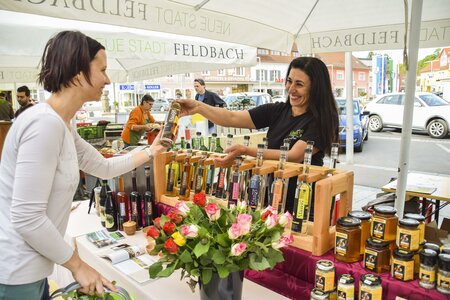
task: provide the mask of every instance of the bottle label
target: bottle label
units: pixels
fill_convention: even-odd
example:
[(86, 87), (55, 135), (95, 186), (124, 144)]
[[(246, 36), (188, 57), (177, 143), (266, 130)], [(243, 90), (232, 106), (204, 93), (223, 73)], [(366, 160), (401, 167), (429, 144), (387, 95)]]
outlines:
[(419, 230), (409, 230), (402, 228), (399, 227), (397, 231), (397, 246), (401, 249), (412, 251), (418, 250), (419, 246)]
[(259, 200), (260, 189), (260, 185), (261, 181), (257, 174), (250, 180), (248, 199), (249, 205), (249, 206), (254, 208), (257, 207)]
[(354, 289), (353, 285), (343, 286), (345, 285), (338, 285), (337, 295), (337, 299), (340, 300), (354, 300)]
[(348, 244), (348, 235), (344, 233), (338, 232), (336, 232), (335, 239), (335, 254), (338, 254), (342, 256), (345, 256), (347, 252)]
[[(146, 204), (147, 204), (146, 212), (147, 216), (152, 216), (153, 214), (153, 209), (152, 204), (149, 198)], [(147, 225), (149, 225), (148, 223)]]
[(420, 269), (419, 276), (420, 281), (427, 283), (434, 284), (436, 280), (436, 271), (433, 267), (433, 270), (427, 270), (421, 267)]
[(187, 181), (188, 174), (185, 174), (188, 172), (183, 172), (181, 184), (179, 192), (179, 195), (185, 196), (186, 195)]
[(174, 175), (175, 171), (171, 168), (169, 168), (168, 173), (167, 191), (168, 192), (172, 192), (174, 187)]
[(239, 182), (233, 182), (232, 187), (232, 195), (231, 199), (237, 201), (239, 198)]
[(113, 216), (110, 214), (105, 214), (105, 227), (108, 229), (110, 229), (114, 227), (115, 223), (114, 216)]
[(273, 194), (272, 207), (276, 209), (278, 209), (279, 206), (282, 200), (283, 186), (283, 182), (281, 179), (277, 179), (275, 183), (274, 184)]
[(438, 272), (437, 279), (437, 286), (443, 289), (449, 290), (450, 288), (450, 277), (448, 277), (444, 276), (439, 273)]
[(363, 300), (367, 299), (374, 300), (382, 300), (382, 290), (381, 285), (379, 288), (375, 288), (371, 287), (367, 288), (363, 286), (361, 286), (359, 299)]
[(414, 279), (414, 262), (413, 260), (409, 261), (403, 261), (395, 259), (392, 265), (392, 276), (397, 279), (400, 280), (406, 281)]
[(368, 250), (366, 247), (364, 257), (364, 267), (367, 269), (371, 270), (375, 270), (377, 266), (377, 258), (378, 254), (376, 251)]
[(386, 220), (374, 217), (373, 219), (372, 230), (372, 236), (380, 239), (384, 239), (385, 233), (386, 224)]
[(310, 188), (308, 184), (306, 183), (302, 183), (299, 189), (298, 202), (298, 204), (296, 214), (296, 218), (299, 219), (303, 220), (304, 218), (305, 208), (308, 206), (309, 202), (310, 192)]
[(105, 208), (104, 206), (100, 206), (100, 218), (101, 222), (105, 222)]
[(202, 182), (203, 176), (201, 175), (203, 175), (201, 171), (199, 171), (196, 177), (195, 184), (195, 193), (199, 193), (202, 189)]
[(120, 203), (119, 206), (120, 216), (123, 217), (126, 215), (125, 204), (126, 203)]
[(334, 278), (335, 274), (334, 271), (328, 271), (326, 272), (322, 270), (318, 269), (316, 269), (315, 280), (315, 288), (317, 288), (326, 292), (328, 292), (334, 290)]
[(218, 183), (217, 184), (217, 188), (220, 189), (224, 188), (225, 171), (225, 169), (221, 169), (219, 173)]

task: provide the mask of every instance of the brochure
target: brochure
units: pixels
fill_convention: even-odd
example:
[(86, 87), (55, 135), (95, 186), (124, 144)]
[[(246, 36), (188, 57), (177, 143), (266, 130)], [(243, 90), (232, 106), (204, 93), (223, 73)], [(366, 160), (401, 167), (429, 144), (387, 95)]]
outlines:
[(97, 247), (100, 248), (117, 243), (117, 241), (125, 238), (122, 233), (118, 231), (114, 232), (109, 232), (105, 229), (93, 232), (87, 234), (87, 239)]

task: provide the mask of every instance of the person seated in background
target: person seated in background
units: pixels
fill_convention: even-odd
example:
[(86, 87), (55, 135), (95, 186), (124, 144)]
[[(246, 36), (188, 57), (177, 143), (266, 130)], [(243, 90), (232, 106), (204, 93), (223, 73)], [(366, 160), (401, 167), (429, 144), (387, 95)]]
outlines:
[(11, 121), (14, 117), (14, 112), (11, 103), (7, 100), (6, 99), (6, 94), (3, 92), (1, 92), (0, 95), (0, 120)]
[(17, 100), (21, 107), (15, 112), (15, 118), (16, 118), (24, 111), (34, 105), (34, 103), (30, 97), (30, 91), (28, 87), (26, 86), (22, 86), (17, 89)]
[(140, 104), (133, 109), (130, 113), (126, 124), (122, 132), (121, 136), (124, 143), (125, 147), (138, 145), (138, 143), (141, 137), (146, 131), (155, 130), (159, 129), (159, 124), (155, 123), (155, 119), (151, 116), (150, 111), (154, 103), (154, 99), (149, 94), (145, 94), (142, 98)]

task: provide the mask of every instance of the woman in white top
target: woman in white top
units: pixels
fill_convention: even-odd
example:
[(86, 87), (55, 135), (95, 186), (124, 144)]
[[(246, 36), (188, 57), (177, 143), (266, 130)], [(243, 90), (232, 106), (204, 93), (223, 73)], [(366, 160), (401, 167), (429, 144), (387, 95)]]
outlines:
[(55, 263), (62, 265), (70, 270), (74, 278), (82, 287), (81, 292), (102, 294), (104, 286), (115, 291), (114, 286), (94, 269), (81, 260), (77, 253), (64, 240), (72, 200), (78, 184), (80, 169), (95, 176), (105, 179), (111, 178), (127, 172), (149, 161), (152, 157), (165, 149), (159, 142), (159, 135), (151, 147), (137, 153), (109, 159), (103, 158), (96, 149), (81, 138), (70, 124), (72, 118), (85, 102), (100, 100), (103, 89), (110, 81), (106, 73), (107, 65), (105, 49), (101, 44), (77, 31), (64, 31), (51, 38), (46, 45), (42, 59), (38, 81), (51, 95), (47, 102), (36, 105), (24, 112), (11, 128), (6, 138), (0, 163), (0, 300), (15, 299), (39, 300), (48, 298), (48, 292), (45, 288), (47, 276), (51, 274)]

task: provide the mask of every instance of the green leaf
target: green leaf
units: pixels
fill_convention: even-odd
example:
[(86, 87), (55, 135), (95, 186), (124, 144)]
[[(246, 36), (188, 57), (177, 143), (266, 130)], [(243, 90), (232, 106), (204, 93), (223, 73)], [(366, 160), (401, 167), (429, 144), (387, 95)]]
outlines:
[(157, 262), (153, 264), (149, 267), (149, 272), (150, 278), (156, 278), (158, 273), (163, 269), (162, 263), (161, 262)]
[(202, 244), (201, 240), (195, 247), (193, 251), (194, 254), (197, 258), (204, 254), (208, 252), (210, 246), (210, 242), (208, 240), (207, 244)]
[(167, 277), (171, 275), (174, 271), (177, 264), (176, 262), (168, 266), (167, 267), (167, 268), (161, 271), (157, 274), (157, 277)]
[(198, 268), (194, 269), (193, 268), (190, 272), (191, 275), (194, 276), (198, 276), (196, 277), (200, 276), (200, 272)]
[(250, 260), (249, 264), (250, 268), (254, 270), (261, 271), (271, 267), (270, 263), (268, 261), (265, 257), (257, 257), (257, 255), (253, 253), (249, 255)]
[(228, 236), (228, 233), (221, 233), (223, 234), (218, 234), (216, 238), (217, 243), (223, 247), (229, 247), (231, 245), (231, 241)]
[(212, 277), (212, 270), (210, 269), (203, 269), (202, 272), (201, 279), (203, 284), (205, 285), (209, 283)]
[(271, 237), (271, 241), (274, 242), (278, 241), (281, 237), (281, 233), (280, 231), (276, 231), (272, 233)]
[(254, 242), (254, 245), (258, 247), (258, 248), (263, 250), (263, 251), (267, 253), (268, 251), (268, 249), (265, 244), (264, 244), (260, 242)]
[(285, 261), (284, 260), (284, 258), (282, 252), (272, 248), (269, 249), (269, 254), (267, 255), (269, 263), (272, 269), (277, 263)]
[(230, 273), (226, 267), (222, 265), (216, 265), (217, 271), (220, 278), (226, 278), (229, 274)]
[(181, 255), (179, 257), (180, 261), (184, 263), (189, 263), (193, 261), (190, 253), (186, 248)]
[(219, 250), (215, 250), (213, 256), (212, 254), (212, 259), (216, 265), (221, 265), (225, 262), (226, 258), (224, 254), (220, 251)]

